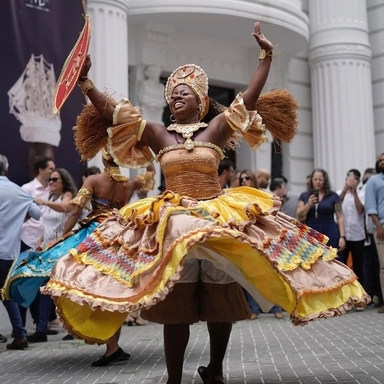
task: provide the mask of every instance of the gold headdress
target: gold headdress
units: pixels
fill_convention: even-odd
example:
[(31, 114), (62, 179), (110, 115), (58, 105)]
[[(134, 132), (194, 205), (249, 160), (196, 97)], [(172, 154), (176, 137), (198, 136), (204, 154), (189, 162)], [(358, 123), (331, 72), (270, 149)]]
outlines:
[(175, 87), (181, 84), (185, 84), (191, 88), (198, 98), (200, 105), (201, 103), (200, 120), (204, 117), (208, 111), (209, 107), (208, 86), (208, 77), (205, 72), (202, 68), (194, 64), (187, 64), (177, 68), (177, 69), (172, 72), (167, 81), (165, 89), (165, 97), (168, 104), (170, 103), (171, 99), (172, 92)]

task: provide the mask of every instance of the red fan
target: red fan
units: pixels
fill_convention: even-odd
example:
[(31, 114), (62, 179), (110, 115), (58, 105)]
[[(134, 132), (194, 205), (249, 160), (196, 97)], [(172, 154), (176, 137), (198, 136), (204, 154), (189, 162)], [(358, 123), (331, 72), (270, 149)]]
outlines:
[(53, 111), (55, 114), (59, 112), (64, 103), (76, 85), (81, 69), (87, 56), (91, 33), (91, 24), (89, 15), (84, 15), (85, 23), (79, 37), (66, 60), (64, 64), (57, 82), (53, 102)]

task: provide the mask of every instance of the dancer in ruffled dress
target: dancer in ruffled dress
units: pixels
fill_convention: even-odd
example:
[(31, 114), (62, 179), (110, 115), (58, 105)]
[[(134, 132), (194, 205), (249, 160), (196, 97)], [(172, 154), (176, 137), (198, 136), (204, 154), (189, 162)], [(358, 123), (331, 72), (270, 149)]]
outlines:
[[(66, 215), (66, 219), (62, 224), (60, 234), (62, 234), (58, 240), (50, 243), (40, 251), (29, 250), (22, 253), (13, 265), (5, 283), (3, 290), (5, 297), (13, 300), (25, 307), (29, 306), (38, 292), (39, 288), (47, 281), (54, 265), (58, 259), (80, 243), (104, 220), (110, 215), (114, 209), (119, 209), (129, 202), (133, 193), (137, 190), (151, 190), (154, 186), (154, 168), (151, 163), (147, 168), (147, 172), (131, 178), (122, 175), (119, 168), (107, 151), (102, 149), (102, 160), (105, 168), (101, 174), (96, 174), (85, 178), (82, 187), (74, 198), (67, 203), (73, 208)], [(118, 344), (120, 329), (108, 340), (106, 353), (91, 365), (96, 366), (104, 366), (116, 361), (127, 360), (130, 356), (122, 350)], [(84, 210), (89, 213), (84, 219), (78, 222), (83, 215)], [(40, 200), (41, 203), (50, 204), (54, 208), (51, 203)], [(43, 341), (36, 336), (34, 341)], [(55, 209), (63, 209), (59, 207)]]
[(129, 311), (143, 309), (142, 316), (149, 320), (164, 324), (164, 345), (169, 384), (181, 384), (184, 352), (188, 342), (190, 324), (206, 320), (210, 337), (210, 361), (207, 367), (201, 366), (198, 371), (205, 384), (224, 384), (222, 366), (233, 321), (250, 318), (250, 313), (240, 286), (245, 287), (266, 312), (275, 303), (289, 312), (293, 324), (305, 324), (311, 320), (343, 314), (354, 305), (364, 307), (369, 299), (351, 269), (334, 260), (337, 250), (325, 246), (328, 238), (278, 211), (280, 203), (277, 197), (254, 188), (244, 187), (222, 190), (218, 178), (218, 167), (224, 149), (233, 146), (241, 134), (254, 149), (267, 140), (266, 129), (279, 140), (290, 141), (296, 132), (296, 100), (287, 92), (282, 90), (260, 95), (271, 66), (273, 45), (261, 32), (260, 23), (255, 23), (254, 36), (261, 49), (258, 66), (246, 90), (239, 94), (227, 110), (208, 98), (208, 79), (202, 68), (191, 63), (177, 68), (168, 78), (165, 94), (174, 122), (166, 129), (162, 124), (146, 121), (127, 99), (117, 102), (98, 90), (87, 76), (91, 63), (89, 57), (82, 68), (79, 84), (92, 103), (86, 106), (77, 121), (76, 146), (84, 159), (91, 158), (106, 144), (116, 163), (132, 167), (145, 166), (153, 160), (151, 149), (155, 153), (165, 178), (166, 190), (161, 196), (149, 197), (125, 206), (104, 222), (81, 244), (57, 262), (44, 292), (53, 296), (62, 320), (69, 331), (88, 342), (103, 343), (122, 325)]

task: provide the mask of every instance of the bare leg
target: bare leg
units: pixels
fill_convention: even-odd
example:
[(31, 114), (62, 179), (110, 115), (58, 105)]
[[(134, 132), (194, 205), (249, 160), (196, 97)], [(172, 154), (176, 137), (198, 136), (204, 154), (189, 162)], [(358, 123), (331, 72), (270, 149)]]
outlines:
[(186, 349), (189, 339), (190, 333), (189, 324), (184, 323), (182, 324), (165, 324), (163, 329), (164, 339), (164, 348), (166, 364), (168, 375), (168, 379), (167, 384), (181, 384), (185, 349)]
[(110, 338), (106, 344), (106, 351), (104, 356), (108, 357), (109, 356), (116, 352), (119, 348), (118, 342), (120, 337), (121, 329), (120, 327), (119, 330)]
[(138, 326), (142, 326), (146, 325), (145, 321), (141, 318), (140, 311), (136, 311), (130, 313), (127, 318), (127, 325), (130, 326), (134, 325), (134, 324)]
[(207, 325), (210, 338), (210, 360), (208, 368), (209, 373), (211, 377), (219, 376), (223, 376), (223, 362), (226, 352), (232, 328), (232, 322), (208, 322)]

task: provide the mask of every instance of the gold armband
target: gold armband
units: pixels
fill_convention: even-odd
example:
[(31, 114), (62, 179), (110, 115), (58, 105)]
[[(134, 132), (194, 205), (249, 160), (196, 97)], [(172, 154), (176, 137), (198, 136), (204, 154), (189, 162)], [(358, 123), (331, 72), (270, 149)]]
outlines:
[(94, 83), (89, 78), (84, 81), (79, 81), (78, 84), (81, 89), (82, 93), (85, 95), (87, 95), (88, 92), (94, 88)]
[(270, 58), (272, 62), (273, 50), (274, 49), (269, 50), (268, 53), (265, 49), (261, 49), (260, 52), (259, 56), (259, 60), (264, 60), (267, 56), (270, 57)]
[(146, 173), (138, 175), (137, 176), (141, 183), (141, 189), (145, 190), (146, 191), (153, 190), (155, 182), (154, 177), (155, 173), (153, 172), (146, 172)]
[(85, 209), (90, 210), (92, 209), (90, 201), (94, 190), (82, 187), (78, 192), (76, 196), (69, 202), (72, 205), (77, 205), (81, 207), (82, 208), (87, 208)]

